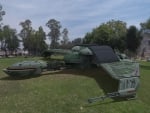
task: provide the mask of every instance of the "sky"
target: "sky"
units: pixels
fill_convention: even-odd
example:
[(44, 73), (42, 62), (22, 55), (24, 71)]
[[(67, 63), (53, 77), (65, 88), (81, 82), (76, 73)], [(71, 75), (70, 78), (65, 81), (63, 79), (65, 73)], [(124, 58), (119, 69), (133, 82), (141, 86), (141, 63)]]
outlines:
[(5, 14), (7, 15), (3, 16), (3, 21), (2, 21), (4, 25), (10, 25), (11, 28), (16, 28), (19, 33), (21, 29), (21, 27), (19, 23), (24, 21), (29, 18), (32, 22), (32, 27), (37, 30), (39, 26), (42, 26), (47, 33), (49, 29), (47, 28), (45, 24), (51, 19), (55, 19), (61, 23), (63, 30), (63, 28), (67, 28), (69, 32), (68, 36), (69, 36), (70, 40), (81, 37), (84, 37), (87, 32), (91, 32), (93, 28), (97, 27), (103, 23), (113, 19), (115, 20), (119, 20), (123, 21), (127, 23), (127, 26), (134, 25), (139, 28), (140, 28), (140, 23), (145, 21), (150, 18), (150, 0), (1, 0), (0, 3), (3, 7), (3, 10), (7, 13)]

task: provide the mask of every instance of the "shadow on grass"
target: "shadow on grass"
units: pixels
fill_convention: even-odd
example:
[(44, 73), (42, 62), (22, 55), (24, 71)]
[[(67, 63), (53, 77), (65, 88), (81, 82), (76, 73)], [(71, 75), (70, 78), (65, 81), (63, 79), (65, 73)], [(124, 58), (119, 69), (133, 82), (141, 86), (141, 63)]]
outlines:
[[(55, 71), (50, 71), (42, 74), (42, 76), (47, 75), (56, 75), (56, 74), (61, 76), (61, 74), (72, 74), (78, 76), (84, 76), (92, 78), (96, 81), (99, 86), (103, 91), (105, 94), (113, 92), (116, 92), (118, 89), (118, 81), (117, 81), (109, 76), (103, 69), (99, 68), (91, 68), (89, 69), (67, 69)], [(2, 78), (0, 80), (22, 80), (38, 77), (41, 75), (37, 75), (39, 76), (34, 76), (18, 77), (10, 77), (10, 76)], [(125, 101), (123, 100), (125, 99), (114, 98), (113, 99), (114, 101), (113, 102)], [(107, 104), (106, 102), (105, 104)]]
[(19, 76), (21, 77), (17, 76), (8, 76), (1, 78), (0, 79), (1, 80), (24, 80), (34, 78), (42, 76), (40, 75), (33, 75), (35, 76), (31, 75), (29, 76)]
[[(61, 71), (50, 73), (52, 72), (43, 74), (44, 75), (54, 75), (56, 74), (61, 76), (61, 74), (72, 74), (78, 76), (84, 76), (92, 78), (96, 81), (100, 88), (104, 90), (103, 91), (105, 94), (113, 92), (116, 92), (118, 90), (118, 86), (119, 82), (108, 75), (103, 69), (99, 68), (92, 68), (88, 69), (66, 69)], [(122, 101), (125, 99), (120, 98), (122, 99), (117, 98), (113, 98), (115, 102), (116, 101)]]
[(145, 70), (150, 70), (150, 66), (142, 65), (140, 65), (140, 69), (141, 68)]
[(132, 100), (122, 99), (124, 98), (121, 98), (117, 99), (115, 101), (115, 99), (111, 101), (100, 101), (93, 103), (82, 106), (85, 107), (95, 107), (101, 105), (105, 105), (109, 104), (118, 103), (124, 101), (130, 101)]

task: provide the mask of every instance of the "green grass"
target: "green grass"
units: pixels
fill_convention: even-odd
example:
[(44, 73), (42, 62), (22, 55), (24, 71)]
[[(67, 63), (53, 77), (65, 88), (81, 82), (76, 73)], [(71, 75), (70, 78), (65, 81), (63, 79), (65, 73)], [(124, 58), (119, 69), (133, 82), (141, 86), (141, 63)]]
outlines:
[(44, 73), (43, 75), (37, 77), (22, 79), (15, 79), (11, 78), (1, 71), (2, 69), (18, 61), (33, 59), (38, 59), (36, 58), (30, 58), (24, 59), (26, 58), (6, 58), (0, 59), (0, 113), (150, 113), (150, 83), (149, 85), (150, 77), (150, 62), (140, 62), (141, 82), (140, 87), (138, 91), (138, 98), (135, 100), (126, 101), (124, 100), (117, 101), (110, 99), (106, 99), (105, 101), (97, 102), (92, 104), (88, 104), (87, 100), (88, 98), (102, 95), (106, 92), (112, 90), (113, 85), (108, 76), (105, 72), (99, 69), (81, 70), (68, 70)]

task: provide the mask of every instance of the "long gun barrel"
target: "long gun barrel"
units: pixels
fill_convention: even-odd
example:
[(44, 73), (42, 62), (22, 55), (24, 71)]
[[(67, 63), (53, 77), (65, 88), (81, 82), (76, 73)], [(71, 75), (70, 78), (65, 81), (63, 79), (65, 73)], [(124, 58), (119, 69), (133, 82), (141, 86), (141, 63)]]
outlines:
[(88, 102), (91, 103), (98, 101), (103, 101), (107, 98), (119, 97), (120, 95), (120, 93), (118, 92), (114, 92), (112, 93), (108, 93), (105, 95), (104, 96), (96, 97), (88, 99)]

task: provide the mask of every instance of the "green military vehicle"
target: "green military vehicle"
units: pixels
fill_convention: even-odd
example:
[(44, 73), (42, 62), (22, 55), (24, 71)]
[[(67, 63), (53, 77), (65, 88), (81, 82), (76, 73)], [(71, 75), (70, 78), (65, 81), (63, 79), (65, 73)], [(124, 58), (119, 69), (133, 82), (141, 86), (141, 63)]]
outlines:
[(126, 60), (120, 59), (120, 57), (116, 54), (115, 53), (111, 47), (107, 46), (101, 46), (90, 44), (85, 44), (83, 45), (78, 45), (74, 46), (71, 50), (47, 50), (44, 54), (45, 57), (51, 55), (55, 53), (60, 53), (64, 55), (63, 60), (64, 65), (61, 65), (59, 62), (55, 61), (46, 61), (48, 62), (42, 61), (26, 61), (17, 63), (12, 65), (5, 69), (4, 68), (4, 72), (11, 76), (21, 76), (41, 74), (43, 69), (48, 69), (46, 70), (55, 69), (59, 69), (62, 67), (66, 67), (86, 69), (93, 67), (98, 68), (102, 68), (107, 72), (109, 76), (118, 82), (117, 90), (115, 92), (111, 92), (105, 95), (105, 96), (93, 98), (89, 99), (89, 102), (94, 102), (100, 99), (104, 99), (108, 97), (135, 97), (140, 81), (139, 78), (139, 64), (136, 62), (130, 60)]
[(47, 63), (43, 61), (21, 61), (23, 62), (19, 62), (14, 64), (10, 66), (5, 69), (3, 69), (4, 72), (9, 75), (13, 77), (19, 77), (17, 76), (21, 77), (31, 75), (37, 75), (42, 74), (40, 73), (44, 70), (43, 69), (47, 68)]

